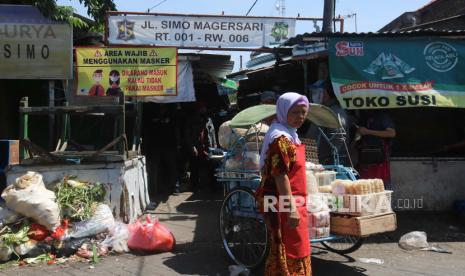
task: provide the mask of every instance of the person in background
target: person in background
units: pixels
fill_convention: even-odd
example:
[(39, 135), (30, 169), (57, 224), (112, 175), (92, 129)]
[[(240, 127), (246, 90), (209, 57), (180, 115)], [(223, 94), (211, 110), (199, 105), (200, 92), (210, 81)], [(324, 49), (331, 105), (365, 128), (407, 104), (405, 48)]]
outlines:
[[(264, 91), (260, 96), (260, 104), (268, 104), (272, 105), (276, 104), (276, 101), (277, 97), (275, 92), (271, 91)], [(275, 116), (273, 116), (263, 120), (264, 123), (269, 126), (270, 125), (272, 124), (273, 120), (275, 120)]]
[(214, 134), (214, 128), (210, 125), (206, 107), (204, 103), (197, 103), (197, 107), (194, 116), (192, 116), (189, 125), (190, 147), (191, 151), (190, 166), (190, 183), (194, 192), (198, 191), (200, 184), (202, 175), (206, 176), (211, 191), (216, 191), (216, 180), (214, 174), (214, 169), (212, 164), (209, 159), (209, 148), (213, 146), (213, 142), (216, 142), (216, 137), (215, 139), (210, 135)]
[[(265, 137), (260, 157), (260, 164), (262, 180), (256, 195), (258, 206), (263, 213), (270, 236), (270, 247), (265, 267), (265, 275), (311, 275), (311, 267), (308, 219), (308, 213), (306, 207), (306, 182), (305, 159), (305, 145), (301, 143), (297, 134), (297, 130), (304, 122), (309, 106), (308, 98), (297, 93), (290, 92), (284, 94), (278, 98), (276, 108), (277, 118), (270, 127)], [(266, 205), (268, 197), (273, 197), (278, 201), (279, 196), (284, 196), (290, 203), (290, 209), (286, 210), (279, 205), (275, 206), (277, 211), (267, 210)]]
[(360, 148), (367, 146), (380, 148), (384, 154), (384, 158), (378, 162), (366, 162), (360, 151), (358, 158), (358, 164), (357, 169), (361, 177), (366, 179), (379, 178), (383, 180), (386, 190), (392, 190), (393, 189), (391, 181), (390, 168), (390, 159), (392, 144), (392, 139), (396, 137), (396, 133), (395, 126), (392, 120), (386, 112), (380, 111), (365, 110), (362, 114), (362, 118), (360, 126), (357, 129), (355, 141), (361, 140), (358, 143)]
[(277, 97), (275, 92), (271, 91), (264, 91), (260, 96), (260, 104), (276, 104), (276, 101)]
[(152, 128), (155, 133), (152, 138), (150, 150), (152, 151), (153, 173), (156, 183), (156, 192), (172, 194), (170, 193), (179, 193), (178, 169), (177, 158), (178, 147), (180, 142), (176, 133), (176, 126), (174, 120), (174, 106), (171, 104), (159, 104), (159, 115), (152, 119)]
[[(351, 119), (347, 112), (340, 105), (336, 97), (330, 80), (321, 81), (321, 80), (314, 83), (311, 88), (312, 90), (312, 99), (318, 103), (330, 108), (338, 118), (345, 134), (346, 135), (337, 135), (330, 141), (335, 147), (339, 155), (339, 160), (341, 164), (351, 166), (347, 145), (350, 145)], [(318, 155), (321, 164), (334, 164), (333, 150), (326, 140), (323, 138), (318, 126), (312, 124), (309, 128), (305, 136), (316, 140), (319, 146)], [(336, 130), (332, 129), (322, 128), (322, 129), (329, 139)]]

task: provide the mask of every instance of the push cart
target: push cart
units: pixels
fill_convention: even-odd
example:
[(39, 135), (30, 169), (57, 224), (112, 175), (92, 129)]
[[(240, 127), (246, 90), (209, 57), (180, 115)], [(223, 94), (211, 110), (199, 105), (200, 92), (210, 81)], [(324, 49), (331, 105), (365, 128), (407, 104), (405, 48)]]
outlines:
[[(217, 181), (224, 184), (224, 196), (219, 215), (219, 228), (222, 242), (227, 254), (233, 262), (251, 269), (260, 266), (265, 259), (268, 251), (268, 233), (263, 217), (258, 211), (254, 195), (260, 183), (260, 172), (256, 170), (249, 170), (244, 167), (234, 170), (223, 168), (217, 170)], [(311, 103), (307, 117), (313, 124), (317, 125), (322, 137), (327, 141), (333, 150), (334, 163), (329, 166), (324, 166), (325, 169), (336, 171), (336, 179), (348, 179), (353, 180), (357, 179), (357, 172), (351, 167), (345, 167), (339, 163), (339, 156), (333, 141), (344, 137), (345, 133), (336, 114), (327, 107)], [(234, 128), (248, 128), (247, 134), (237, 140), (233, 150), (224, 153), (223, 164), (232, 156), (238, 154), (237, 150), (245, 150), (245, 143), (250, 140), (258, 142), (259, 138), (249, 139), (258, 133), (254, 129), (259, 122), (275, 114), (276, 105), (259, 105), (244, 110), (237, 114), (230, 122), (230, 126)], [(331, 251), (342, 254), (350, 253), (361, 247), (364, 238), (352, 236), (341, 236), (331, 235), (328, 237), (310, 240), (311, 243), (320, 243), (326, 248)], [(328, 136), (322, 128), (334, 130)]]

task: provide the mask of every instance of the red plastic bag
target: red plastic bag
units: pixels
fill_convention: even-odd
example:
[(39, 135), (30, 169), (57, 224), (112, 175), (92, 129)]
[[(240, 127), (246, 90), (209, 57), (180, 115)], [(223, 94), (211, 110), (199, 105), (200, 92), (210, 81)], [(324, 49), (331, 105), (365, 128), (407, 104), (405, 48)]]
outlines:
[(175, 240), (173, 235), (169, 229), (164, 226), (156, 219), (152, 222), (150, 216), (146, 216), (146, 224), (142, 224), (138, 219), (135, 223), (129, 225), (128, 228), (129, 232), (128, 247), (133, 250), (151, 251), (166, 252), (173, 250), (175, 244)]
[(33, 223), (33, 225), (32, 223), (28, 232), (28, 237), (31, 239), (38, 241), (42, 241), (52, 233), (44, 226), (39, 224)]
[(61, 223), (61, 225), (57, 227), (55, 231), (51, 234), (51, 237), (56, 238), (54, 239), (62, 240), (63, 237), (67, 234), (69, 226), (69, 221), (68, 219), (64, 219)]

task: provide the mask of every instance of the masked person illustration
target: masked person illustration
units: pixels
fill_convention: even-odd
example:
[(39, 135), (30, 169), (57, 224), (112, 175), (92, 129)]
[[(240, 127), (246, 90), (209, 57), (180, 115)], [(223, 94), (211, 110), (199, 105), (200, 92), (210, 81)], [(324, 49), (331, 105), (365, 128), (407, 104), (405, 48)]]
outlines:
[(99, 69), (94, 71), (92, 78), (94, 81), (95, 82), (90, 89), (88, 95), (91, 96), (105, 96), (105, 90), (103, 86), (101, 84), (103, 74), (101, 69)]
[(106, 96), (118, 96), (120, 99), (120, 103), (123, 103), (124, 95), (124, 94), (119, 85), (120, 85), (120, 73), (116, 70), (112, 70), (109, 74), (109, 83), (110, 87), (108, 88), (106, 92)]

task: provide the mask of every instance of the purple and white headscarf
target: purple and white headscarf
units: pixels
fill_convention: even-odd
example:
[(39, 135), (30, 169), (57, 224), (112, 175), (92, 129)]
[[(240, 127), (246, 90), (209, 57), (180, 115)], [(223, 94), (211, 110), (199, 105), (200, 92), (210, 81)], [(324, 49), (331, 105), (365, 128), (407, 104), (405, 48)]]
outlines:
[(306, 105), (308, 108), (309, 102), (306, 96), (293, 92), (287, 92), (279, 97), (277, 101), (276, 106), (277, 119), (273, 121), (265, 137), (260, 156), (260, 169), (263, 168), (265, 161), (267, 152), (270, 144), (277, 138), (284, 135), (286, 137), (293, 143), (298, 145), (302, 144), (299, 138), (298, 139), (297, 129), (288, 126), (287, 119), (288, 111), (295, 105)]

